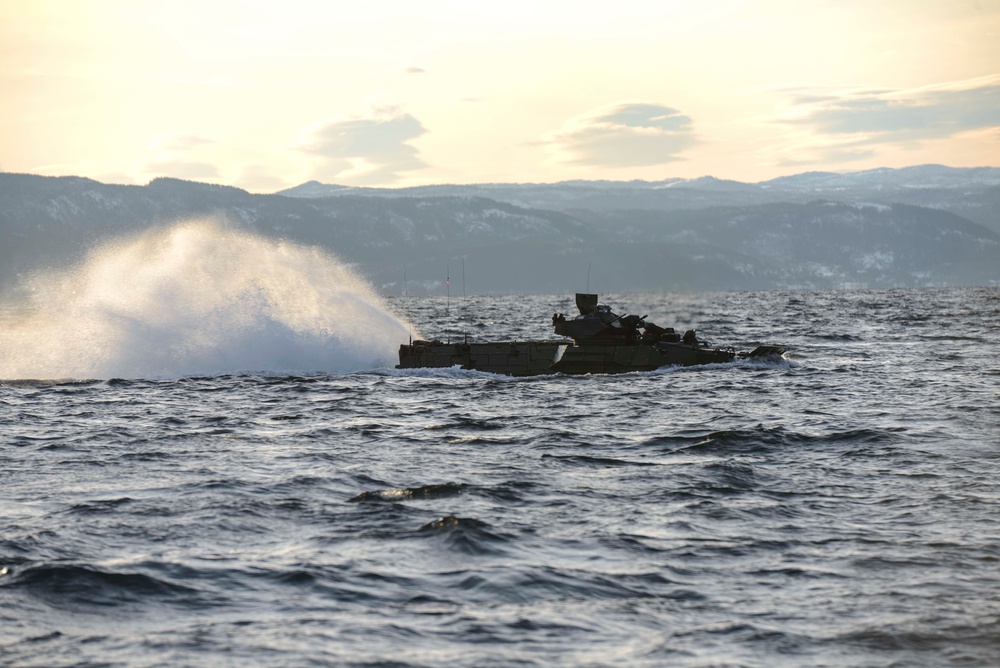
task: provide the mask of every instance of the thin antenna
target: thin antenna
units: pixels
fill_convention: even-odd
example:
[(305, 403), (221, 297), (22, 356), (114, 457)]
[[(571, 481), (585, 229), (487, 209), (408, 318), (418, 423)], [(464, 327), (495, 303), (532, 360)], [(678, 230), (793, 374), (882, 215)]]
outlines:
[(590, 277), (592, 262), (590, 262), (589, 264), (588, 262), (587, 283), (587, 292), (589, 295), (590, 291)]
[[(467, 300), (466, 294), (465, 271), (465, 259), (463, 255), (462, 262), (462, 283), (463, 291), (462, 320), (468, 323)], [(464, 335), (464, 342), (468, 343), (468, 333), (466, 328)]]
[(403, 269), (403, 300), (404, 312), (406, 317), (409, 337), (409, 344), (412, 345), (413, 339), (412, 323), (409, 311), (408, 287), (405, 263)]

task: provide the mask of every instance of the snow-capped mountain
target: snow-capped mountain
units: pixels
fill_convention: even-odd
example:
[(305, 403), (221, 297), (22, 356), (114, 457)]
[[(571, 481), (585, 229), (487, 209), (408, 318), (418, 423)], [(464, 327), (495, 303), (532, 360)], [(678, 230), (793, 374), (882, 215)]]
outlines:
[(938, 209), (960, 215), (1000, 233), (1000, 167), (955, 168), (938, 165), (923, 165), (898, 169), (884, 168), (851, 173), (809, 172), (756, 183), (745, 183), (706, 176), (693, 179), (670, 179), (662, 181), (570, 181), (552, 184), (439, 185), (396, 189), (356, 188), (311, 182), (280, 192), (285, 196), (318, 198), (345, 195), (396, 197), (461, 195), (486, 197), (526, 207), (571, 212), (586, 210), (647, 210), (676, 211), (722, 206), (746, 206), (785, 202), (805, 203), (821, 199), (844, 202), (901, 203)]
[(190, 218), (213, 217), (222, 225), (323, 248), (350, 262), (386, 292), (400, 294), (404, 272), (411, 292), (443, 290), (445, 275), (465, 262), (472, 292), (571, 292), (582, 288), (589, 272), (602, 290), (712, 290), (862, 286), (882, 287), (1000, 283), (1000, 235), (982, 221), (1000, 229), (1000, 170), (985, 168), (970, 171), (930, 166), (905, 170), (877, 170), (850, 175), (802, 174), (756, 185), (707, 178), (656, 182), (572, 182), (548, 185), (433, 186), (395, 190), (351, 188), (310, 183), (279, 194), (255, 195), (236, 188), (160, 178), (145, 186), (108, 185), (84, 178), (0, 174), (0, 288), (13, 288), (33, 270), (72, 263), (102, 240)]

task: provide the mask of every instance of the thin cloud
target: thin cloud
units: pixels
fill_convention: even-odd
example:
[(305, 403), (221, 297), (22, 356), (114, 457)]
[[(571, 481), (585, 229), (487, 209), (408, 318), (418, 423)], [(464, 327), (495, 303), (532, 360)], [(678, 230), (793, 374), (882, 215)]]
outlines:
[(417, 149), (407, 143), (428, 132), (416, 118), (393, 105), (370, 107), (365, 113), (349, 116), (339, 116), (319, 123), (306, 130), (296, 149), (320, 159), (322, 178), (347, 179), (359, 184), (391, 183), (400, 179), (401, 173), (424, 168), (428, 165), (420, 159)]
[(561, 129), (544, 137), (542, 143), (555, 152), (559, 161), (593, 166), (618, 167), (651, 166), (682, 160), (679, 154), (699, 143), (694, 131), (691, 118), (670, 107), (642, 101), (623, 101), (607, 105), (567, 121)]
[(834, 92), (808, 91), (797, 93), (790, 99), (788, 112), (778, 119), (779, 123), (807, 128), (833, 142), (856, 144), (905, 144), (949, 137), (972, 130), (1000, 127), (1000, 74), (971, 80), (912, 89), (855, 90)]
[(235, 183), (241, 187), (254, 192), (274, 192), (288, 187), (290, 183), (275, 175), (274, 165), (254, 164), (245, 164), (240, 166)]
[(408, 74), (421, 74), (427, 72), (424, 69), (416, 66), (405, 67), (404, 72)]
[(835, 145), (833, 146), (811, 146), (806, 149), (784, 151), (784, 155), (778, 158), (775, 163), (784, 167), (799, 167), (818, 164), (838, 164), (855, 162), (874, 158), (876, 153), (871, 147), (863, 148), (850, 145)]
[(177, 158), (179, 159), (155, 160), (144, 163), (142, 171), (150, 176), (167, 176), (177, 178), (193, 180), (208, 179), (217, 179), (220, 175), (218, 168), (211, 163)]
[(175, 133), (168, 133), (155, 136), (151, 141), (148, 150), (160, 152), (187, 151), (212, 144), (216, 141), (191, 133), (177, 132)]
[[(211, 157), (212, 149), (217, 146), (217, 141), (188, 132), (171, 132), (157, 135), (151, 138), (147, 150), (148, 154), (138, 167), (138, 172), (148, 178), (163, 176), (194, 180), (217, 180), (221, 173), (215, 163), (205, 158)], [(207, 156), (205, 149), (209, 149)]]

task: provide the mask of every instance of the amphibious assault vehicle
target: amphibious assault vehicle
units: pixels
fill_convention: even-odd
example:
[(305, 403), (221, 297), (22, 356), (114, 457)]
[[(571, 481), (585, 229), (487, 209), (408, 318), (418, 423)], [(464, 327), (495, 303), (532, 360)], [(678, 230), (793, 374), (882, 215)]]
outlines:
[(637, 315), (615, 315), (607, 305), (599, 303), (597, 294), (576, 293), (576, 302), (580, 315), (570, 318), (556, 312), (552, 318), (555, 334), (568, 338), (553, 340), (451, 343), (417, 340), (400, 346), (398, 369), (457, 367), (507, 375), (522, 376), (549, 374), (606, 374), (653, 370), (667, 366), (724, 363), (739, 358), (781, 357), (786, 349), (779, 346), (760, 346), (750, 352), (738, 352), (731, 348), (717, 348), (699, 340), (693, 329), (679, 335), (673, 328), (658, 326)]

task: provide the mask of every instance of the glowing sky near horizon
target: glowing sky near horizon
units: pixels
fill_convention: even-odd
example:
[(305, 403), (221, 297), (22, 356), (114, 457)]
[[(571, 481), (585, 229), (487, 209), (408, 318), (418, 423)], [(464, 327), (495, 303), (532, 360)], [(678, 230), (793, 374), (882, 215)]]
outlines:
[(236, 186), (267, 193), (311, 180), (350, 185), (402, 186), (438, 183), (549, 182), (572, 179), (652, 180), (709, 175), (752, 182), (809, 170), (848, 171), (929, 163), (957, 166), (1000, 166), (1000, 0), (932, 0), (564, 2), (325, 2), (229, 0), (90, 0), (0, 0), (0, 171), (85, 176), (107, 182), (144, 183), (160, 175)]

